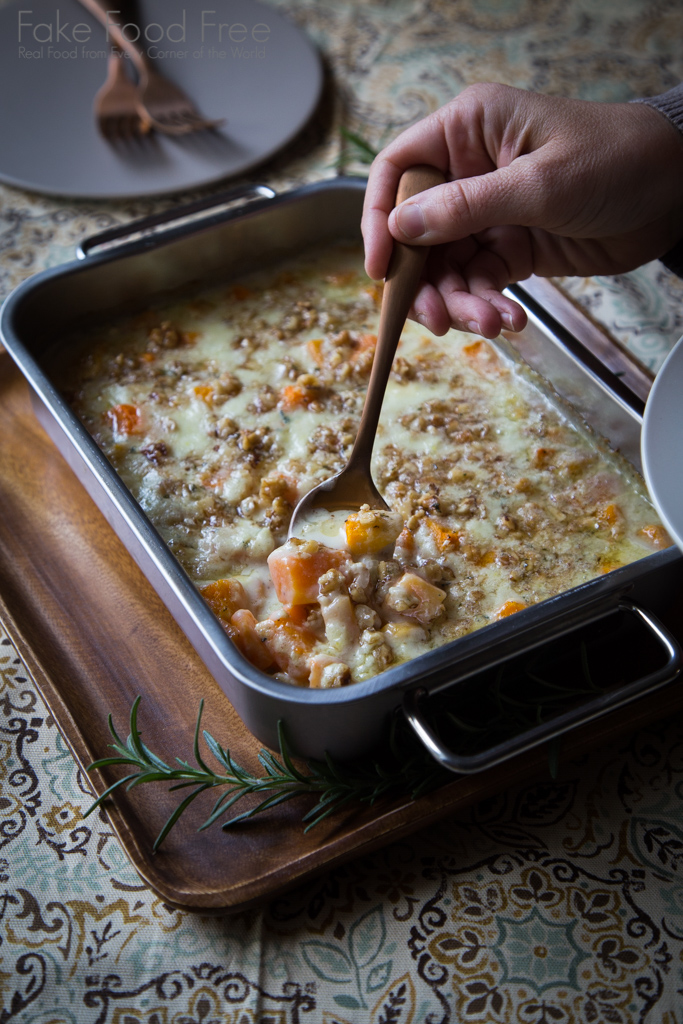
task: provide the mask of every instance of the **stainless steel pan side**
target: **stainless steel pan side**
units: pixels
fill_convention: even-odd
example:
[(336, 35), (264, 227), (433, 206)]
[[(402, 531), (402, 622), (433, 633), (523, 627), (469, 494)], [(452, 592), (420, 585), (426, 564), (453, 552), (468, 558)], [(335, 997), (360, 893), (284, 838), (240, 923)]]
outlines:
[[(671, 682), (680, 675), (682, 664), (682, 656), (679, 645), (664, 626), (651, 615), (629, 601), (621, 599), (617, 610), (627, 612), (641, 621), (659, 643), (667, 657), (662, 666), (627, 684), (602, 691), (581, 705), (558, 714), (542, 724), (535, 725), (519, 735), (471, 755), (464, 755), (451, 751), (437, 733), (425, 712), (427, 693), (423, 689), (413, 688), (404, 695), (403, 709), (408, 722), (435, 759), (445, 767), (459, 774), (470, 774), (496, 765), (539, 744), (547, 742), (570, 730), (593, 720)], [(615, 614), (615, 608), (597, 610), (594, 622)], [(521, 652), (527, 653), (537, 647), (533, 640)], [(462, 674), (458, 681), (463, 682), (466, 677)], [(442, 693), (444, 688), (432, 692)]]
[(525, 308), (529, 319), (527, 329), (513, 339), (513, 345), (526, 362), (552, 383), (559, 395), (567, 401), (600, 436), (608, 438), (613, 448), (619, 451), (641, 473), (640, 438), (645, 403), (627, 387), (618, 376), (602, 363), (563, 326), (556, 321), (525, 288), (523, 283), (507, 288), (507, 293)]
[[(181, 626), (249, 729), (268, 745), (275, 746), (277, 722), (284, 719), (293, 747), (306, 756), (321, 757), (327, 749), (336, 758), (351, 758), (368, 751), (383, 732), (387, 718), (407, 691), (418, 686), (429, 691), (512, 653), (522, 644), (552, 636), (559, 630), (589, 619), (596, 609), (615, 607), (624, 596), (647, 608), (661, 608), (681, 575), (681, 557), (675, 549), (662, 551), (492, 625), (365, 682), (337, 690), (306, 690), (283, 684), (258, 671), (239, 654), (175, 558), (52, 383), (50, 369), (59, 354), (60, 338), (82, 322), (104, 320), (112, 311), (135, 310), (148, 305), (153, 296), (191, 283), (227, 279), (277, 261), (310, 245), (343, 239), (360, 240), (359, 225), (365, 183), (360, 179), (337, 179), (308, 186), (276, 198), (256, 198), (243, 211), (231, 208), (197, 222), (187, 221), (161, 234), (145, 234), (30, 278), (8, 298), (0, 314), (0, 336), (30, 384), (37, 417)], [(608, 389), (600, 392), (599, 418), (611, 431), (617, 445), (640, 430), (638, 421)], [(577, 392), (591, 383), (579, 363), (569, 359), (561, 372)], [(553, 350), (552, 324), (541, 342)]]

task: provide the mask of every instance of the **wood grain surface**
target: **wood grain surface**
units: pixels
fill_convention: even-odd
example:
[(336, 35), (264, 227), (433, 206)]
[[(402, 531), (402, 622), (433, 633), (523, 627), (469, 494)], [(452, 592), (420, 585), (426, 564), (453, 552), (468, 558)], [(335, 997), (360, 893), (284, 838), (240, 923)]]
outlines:
[[(36, 421), (31, 410), (27, 386), (5, 353), (0, 356), (0, 615), (81, 768), (108, 753), (107, 716), (111, 711), (120, 733), (127, 734), (128, 713), (135, 696), (141, 694), (140, 725), (145, 743), (166, 760), (191, 755), (194, 723), (200, 699), (206, 698), (205, 726), (244, 765), (255, 769), (260, 746), (243, 725), (161, 602)], [(242, 909), (327, 868), (407, 834), (446, 815), (456, 814), (470, 803), (526, 780), (547, 777), (547, 752), (540, 747), (510, 763), (472, 777), (461, 777), (416, 802), (405, 798), (335, 816), (306, 836), (300, 823), (307, 804), (299, 799), (226, 833), (216, 826), (200, 835), (196, 830), (214, 799), (208, 794), (180, 821), (156, 856), (151, 853), (154, 838), (179, 798), (161, 786), (142, 787), (128, 794), (119, 790), (108, 806), (109, 817), (125, 850), (143, 879), (168, 903), (204, 912)], [(683, 706), (683, 686), (675, 684), (564, 739), (565, 758), (603, 744)], [(114, 768), (92, 780), (98, 793), (120, 775), (121, 769)], [(671, 610), (670, 625), (683, 621), (680, 606)]]

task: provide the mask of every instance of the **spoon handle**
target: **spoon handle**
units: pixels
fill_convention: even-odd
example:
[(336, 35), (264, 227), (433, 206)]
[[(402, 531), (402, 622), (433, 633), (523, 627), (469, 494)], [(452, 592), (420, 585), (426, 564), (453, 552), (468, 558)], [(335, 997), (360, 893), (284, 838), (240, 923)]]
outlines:
[[(369, 467), (377, 427), (387, 383), (402, 330), (416, 293), (421, 274), (429, 252), (429, 246), (412, 246), (395, 241), (385, 280), (377, 342), (369, 383), (357, 436), (347, 468)], [(433, 166), (417, 165), (403, 172), (397, 191), (396, 204), (446, 181), (444, 175)]]

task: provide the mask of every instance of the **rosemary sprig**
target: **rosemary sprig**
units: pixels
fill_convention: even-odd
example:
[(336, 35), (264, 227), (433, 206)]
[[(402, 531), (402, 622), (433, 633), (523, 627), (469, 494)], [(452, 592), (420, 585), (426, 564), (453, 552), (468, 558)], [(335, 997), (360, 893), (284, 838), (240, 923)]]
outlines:
[(370, 165), (378, 154), (378, 151), (365, 139), (341, 125), (340, 130), (343, 139), (353, 147), (352, 157), (358, 162)]
[(376, 761), (355, 767), (337, 765), (329, 756), (325, 762), (308, 760), (304, 772), (295, 766), (282, 724), (278, 723), (280, 759), (264, 748), (257, 757), (264, 770), (261, 776), (253, 775), (236, 762), (227, 748), (223, 748), (207, 730), (202, 733), (207, 746), (223, 771), (214, 771), (204, 760), (200, 751), (199, 740), (204, 701), (200, 702), (194, 736), (195, 767), (180, 758), (175, 759), (177, 768), (166, 764), (143, 743), (138, 727), (138, 711), (141, 699), (138, 695), (131, 708), (128, 739), (124, 742), (117, 733), (110, 714), (108, 722), (116, 755), (101, 759), (88, 766), (88, 772), (114, 765), (124, 765), (136, 769), (115, 782), (100, 795), (86, 811), (84, 817), (90, 814), (117, 789), (124, 786), (129, 790), (138, 785), (155, 782), (171, 782), (170, 791), (194, 787), (168, 818), (155, 841), (153, 849), (157, 850), (171, 829), (187, 808), (202, 792), (214, 788), (225, 788), (199, 831), (207, 829), (246, 796), (255, 795), (264, 797), (258, 804), (230, 818), (222, 827), (228, 829), (245, 820), (296, 797), (314, 794), (318, 801), (303, 817), (306, 832), (350, 802), (365, 802), (371, 804), (392, 790), (401, 790), (416, 798), (440, 783), (449, 773), (436, 764), (422, 748), (406, 756), (406, 728), (397, 717), (393, 722), (389, 742), (389, 756), (387, 765)]
[(348, 164), (355, 164), (370, 165), (379, 152), (366, 139), (342, 125), (339, 128), (341, 141), (338, 155), (333, 164), (338, 174), (348, 173)]
[[(207, 730), (201, 731), (203, 700), (200, 704), (194, 732), (194, 765), (176, 756), (174, 765), (168, 765), (144, 744), (138, 726), (139, 696), (131, 707), (128, 739), (121, 740), (109, 715), (114, 755), (94, 762), (87, 771), (119, 764), (133, 769), (106, 789), (85, 813), (90, 814), (119, 787), (133, 788), (146, 783), (171, 782), (170, 791), (191, 789), (169, 817), (154, 843), (155, 852), (190, 804), (207, 789), (222, 790), (200, 830), (208, 829), (248, 795), (260, 798), (252, 807), (235, 814), (222, 824), (224, 830), (299, 796), (316, 796), (316, 804), (302, 817), (306, 832), (343, 807), (353, 803), (373, 803), (390, 794), (417, 798), (454, 777), (431, 758), (400, 713), (393, 717), (387, 742), (374, 758), (353, 765), (336, 763), (330, 756), (324, 761), (307, 760), (301, 767), (296, 765), (281, 722), (278, 726), (279, 758), (264, 748), (257, 756), (264, 773), (256, 776), (238, 764)], [(521, 657), (476, 679), (470, 690), (459, 688), (453, 698), (434, 697), (432, 716), (438, 731), (445, 737), (451, 749), (465, 755), (493, 747), (548, 720), (578, 700), (593, 697), (623, 680), (632, 664), (627, 645), (615, 645), (616, 631), (607, 645), (607, 666), (602, 656), (597, 667), (601, 674), (609, 667), (607, 686), (597, 686), (589, 662), (589, 647), (583, 639), (557, 641), (543, 656)], [(556, 778), (559, 758), (559, 740), (548, 744), (549, 775)], [(200, 733), (219, 767), (216, 771), (205, 762), (200, 749)], [(615, 658), (613, 651), (623, 649), (623, 659)]]

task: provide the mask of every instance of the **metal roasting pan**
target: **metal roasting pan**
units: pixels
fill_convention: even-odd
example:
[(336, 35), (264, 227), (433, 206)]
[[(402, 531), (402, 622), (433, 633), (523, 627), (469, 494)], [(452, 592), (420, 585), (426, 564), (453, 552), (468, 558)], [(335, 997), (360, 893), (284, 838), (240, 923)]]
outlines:
[[(52, 382), (48, 368), (61, 341), (77, 326), (148, 306), (154, 296), (192, 283), (227, 280), (290, 256), (312, 244), (360, 239), (359, 227), (365, 181), (340, 177), (278, 195), (264, 186), (249, 186), (96, 235), (81, 246), (78, 260), (37, 274), (22, 284), (7, 298), (0, 313), (0, 337), (30, 385), (34, 410), (40, 422), (160, 596), (249, 729), (266, 745), (277, 747), (277, 721), (282, 720), (293, 749), (306, 757), (348, 759), (368, 753), (383, 735), (390, 715), (401, 705), (412, 726), (436, 758), (454, 770), (467, 773), (490, 766), (672, 681), (680, 673), (681, 655), (677, 645), (653, 616), (667, 604), (682, 576), (683, 560), (676, 548), (665, 549), (481, 629), (367, 681), (336, 690), (307, 690), (284, 684), (260, 672), (241, 656), (168, 548)], [(431, 696), (449, 689), (457, 701), (458, 687), (484, 670), (621, 610), (637, 618), (662, 647), (661, 665), (633, 683), (604, 692), (581, 707), (477, 755), (463, 758), (444, 748), (424, 712)], [(531, 324), (514, 343), (525, 359), (549, 379), (561, 396), (571, 401), (588, 423), (638, 468), (642, 402), (596, 361), (518, 285), (510, 291), (528, 310)]]

